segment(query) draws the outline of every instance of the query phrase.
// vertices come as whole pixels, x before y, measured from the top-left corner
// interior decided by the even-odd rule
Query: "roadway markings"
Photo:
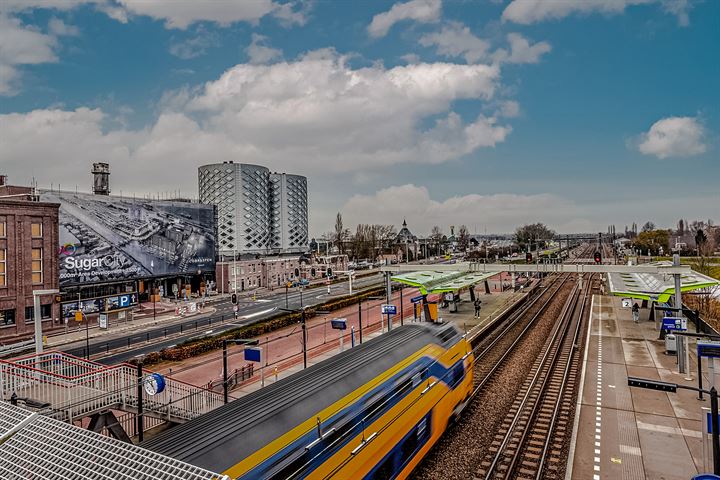
[[[598,348],[597,371],[596,400],[595,425],[594,460],[594,473],[593,480],[600,480],[601,450],[601,444],[602,396],[602,325],[601,321],[602,297],[599,297],[598,322]],[[591,310],[591,317],[593,313]]]
[[[268,309],[257,312],[252,314],[246,315],[239,317],[242,319],[248,319],[263,315],[274,311],[278,308],[277,307],[273,307],[273,308]]]

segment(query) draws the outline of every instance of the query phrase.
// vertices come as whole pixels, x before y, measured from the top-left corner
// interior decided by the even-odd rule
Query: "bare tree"
[[[338,250],[340,254],[345,254],[345,247],[344,243],[348,236],[348,231],[344,229],[342,216],[339,211],[336,216],[335,228],[333,241]]]
[[[466,252],[469,245],[470,235],[467,226],[463,224],[459,227],[458,234],[458,247],[463,253]]]
[[[439,247],[442,241],[443,234],[441,228],[438,226],[433,226],[431,230],[430,237],[431,242],[435,246],[436,252],[439,256]]]

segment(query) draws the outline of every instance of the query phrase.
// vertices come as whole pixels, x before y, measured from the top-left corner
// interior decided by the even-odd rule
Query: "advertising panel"
[[[215,214],[213,206],[187,202],[160,201],[69,192],[42,191],[41,201],[60,203],[59,222],[59,263],[61,287],[83,284],[116,281],[154,276],[191,274],[214,270],[215,240]]]

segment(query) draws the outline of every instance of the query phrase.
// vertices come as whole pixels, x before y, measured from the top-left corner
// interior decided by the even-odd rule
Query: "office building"
[[[222,258],[252,254],[258,255],[300,253],[308,250],[307,177],[282,173],[274,173],[262,166],[230,162],[211,164],[198,167],[199,202],[217,205],[218,220],[218,250]]]

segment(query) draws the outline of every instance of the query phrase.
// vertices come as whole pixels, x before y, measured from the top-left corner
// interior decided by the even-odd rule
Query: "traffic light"
[[[594,255],[594,260],[596,264],[601,264],[602,262],[602,258],[601,253],[600,251],[596,251]]]
[[[231,296],[231,303],[233,304],[237,304],[237,296],[234,292]]]
[[[314,277],[316,276],[316,270],[313,266],[313,268],[311,268],[311,276]]]
[[[332,275],[332,270],[331,268],[327,268],[327,272],[326,270],[327,277],[331,277]]]
[[[526,263],[532,263],[533,257],[532,258],[532,253],[528,252],[526,254]]]

